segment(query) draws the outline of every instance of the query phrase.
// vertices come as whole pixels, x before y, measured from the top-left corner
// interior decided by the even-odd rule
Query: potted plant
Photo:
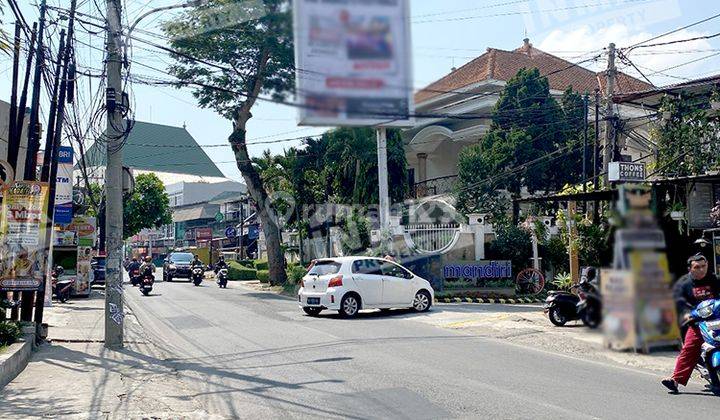
[[[674,202],[669,208],[667,212],[671,219],[678,221],[685,220],[685,212],[686,208],[684,204],[680,202]]]

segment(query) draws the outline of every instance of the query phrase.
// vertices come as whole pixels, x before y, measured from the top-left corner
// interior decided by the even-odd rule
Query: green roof
[[[247,195],[246,192],[230,191],[225,191],[215,196],[208,200],[209,203],[218,204],[239,201]]]
[[[136,121],[122,149],[123,157],[123,165],[132,169],[211,177],[224,177],[224,175],[211,160],[205,152],[185,128]],[[96,142],[86,152],[86,166],[106,166],[106,152],[104,143]]]

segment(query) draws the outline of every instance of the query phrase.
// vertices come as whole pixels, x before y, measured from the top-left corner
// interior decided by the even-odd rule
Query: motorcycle
[[[228,278],[228,271],[226,268],[222,268],[216,273],[217,283],[220,288],[227,288]]]
[[[151,269],[147,268],[144,272],[141,280],[139,283],[139,289],[143,295],[148,296],[153,289],[154,281],[154,276]]]
[[[192,269],[192,280],[195,286],[200,286],[203,280],[204,274],[204,269],[201,267],[196,267]]]
[[[132,286],[134,287],[139,285],[141,280],[140,275],[140,270],[138,269],[132,269],[129,274]]]
[[[74,286],[75,280],[71,278],[67,278],[62,280],[59,279],[65,270],[59,267],[52,271],[51,276],[52,288],[52,292],[55,296],[61,303],[65,303],[70,298],[72,289]]]
[[[716,393],[720,392],[720,299],[702,301],[691,313],[690,322],[696,324],[700,330],[704,341],[702,348],[701,358],[698,364],[702,369],[699,369],[702,377],[709,382],[712,389]]]
[[[575,320],[581,320],[587,326],[591,328],[595,328],[599,326],[601,319],[601,302],[599,290],[596,281],[596,270],[592,267],[586,267],[581,274],[581,278],[579,283],[571,287],[571,291],[577,288],[577,294],[565,291],[550,291],[543,307],[551,322],[557,326],[564,326],[567,322]]]

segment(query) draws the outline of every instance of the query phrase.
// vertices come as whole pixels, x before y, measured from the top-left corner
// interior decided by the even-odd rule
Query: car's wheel
[[[359,297],[354,294],[349,294],[342,298],[341,307],[339,313],[342,317],[351,318],[357,316],[358,313],[361,307],[361,303]]]
[[[430,294],[426,290],[422,290],[417,292],[413,300],[412,307],[416,312],[423,312],[428,311],[431,305],[431,301]]]
[[[307,315],[312,316],[317,316],[321,313],[322,309],[321,308],[309,307],[304,307],[303,310]]]
[[[568,321],[566,317],[562,312],[558,306],[552,306],[549,311],[549,318],[552,323],[556,326],[564,326]]]

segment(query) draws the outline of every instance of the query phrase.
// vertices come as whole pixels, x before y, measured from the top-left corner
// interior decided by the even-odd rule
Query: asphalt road
[[[660,387],[657,373],[594,362],[515,345],[496,339],[440,328],[419,320],[434,313],[420,314],[404,311],[362,313],[358,319],[344,320],[331,313],[315,319],[304,314],[294,301],[268,294],[258,293],[231,282],[228,289],[220,289],[210,280],[198,288],[187,282],[157,283],[152,295],[146,298],[128,285],[124,296],[150,338],[173,356],[168,362],[194,391],[187,395],[177,395],[178,399],[197,399],[209,413],[236,418],[402,418],[425,419],[448,418],[625,418],[642,419],[715,417],[720,401],[695,384],[680,395],[669,395]],[[446,309],[439,305],[432,310],[436,314]]]

